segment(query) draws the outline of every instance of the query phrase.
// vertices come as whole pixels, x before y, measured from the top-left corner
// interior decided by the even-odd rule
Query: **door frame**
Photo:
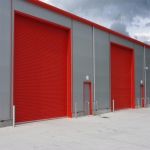
[[[145,105],[145,101],[144,98],[145,100],[144,91],[144,85],[142,84],[140,84],[140,100],[141,106],[143,109]]]
[[[84,81],[83,83],[83,110],[86,110],[85,109],[85,105],[84,104],[85,104],[84,93],[84,86],[85,84],[89,84],[89,114],[92,115],[92,83],[89,81]],[[85,111],[84,111],[84,115],[85,113]]]

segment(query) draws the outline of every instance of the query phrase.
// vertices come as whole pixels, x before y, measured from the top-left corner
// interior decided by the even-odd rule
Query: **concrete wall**
[[[11,57],[11,10],[11,4],[9,0],[0,0],[0,120],[5,120],[10,119],[10,86],[11,86],[10,82],[11,62],[10,63]]]

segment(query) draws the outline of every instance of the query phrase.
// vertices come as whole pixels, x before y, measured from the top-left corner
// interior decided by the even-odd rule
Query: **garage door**
[[[46,23],[16,14],[15,17],[15,37],[14,60],[14,104],[16,107],[16,122],[23,122],[42,119],[61,117],[67,116],[67,63],[68,35],[68,31],[57,27],[50,24]]]
[[[132,83],[131,85],[132,79],[132,51],[129,49],[125,47],[115,44],[111,44],[111,100],[113,100],[114,98],[115,103],[115,107],[116,111],[118,109],[131,108],[131,99]]]

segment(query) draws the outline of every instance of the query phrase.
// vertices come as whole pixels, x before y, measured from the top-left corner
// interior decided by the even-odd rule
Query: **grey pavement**
[[[67,118],[58,119],[36,122],[17,125],[14,129],[13,127],[0,128],[0,150],[150,150],[150,108],[142,108],[140,109],[128,109],[109,113],[98,116],[88,116],[82,117],[75,119],[76,118],[71,119]]]

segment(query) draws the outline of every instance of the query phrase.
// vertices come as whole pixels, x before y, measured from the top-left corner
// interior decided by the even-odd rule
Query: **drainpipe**
[[[94,26],[93,26],[93,77],[94,77],[94,85],[93,85],[93,91],[94,91],[94,103],[95,103],[95,43],[94,43]],[[94,106],[95,107],[95,106]],[[94,108],[95,109],[95,108]]]
[[[145,90],[144,96],[145,94],[145,100],[146,98],[146,66],[145,53],[145,45],[144,48],[144,77],[145,81],[144,79],[145,83],[145,87],[144,92]]]

